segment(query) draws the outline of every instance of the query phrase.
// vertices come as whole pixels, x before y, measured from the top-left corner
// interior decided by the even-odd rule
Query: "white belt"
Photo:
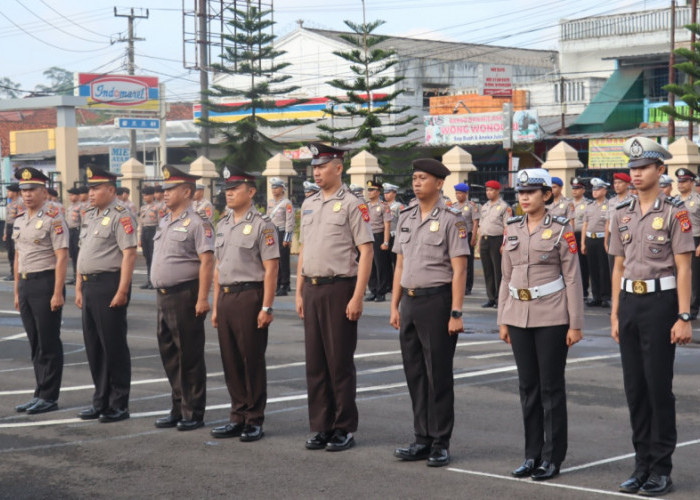
[[[659,279],[643,280],[633,280],[622,278],[621,282],[622,290],[623,290],[629,293],[641,295],[644,294],[653,293],[657,291],[662,291],[676,289],[677,285],[675,276],[668,276]]]
[[[528,301],[543,297],[559,291],[565,288],[565,283],[563,278],[561,275],[556,281],[530,288],[519,289],[509,285],[510,295],[517,300]]]
[[[593,239],[600,238],[604,238],[605,234],[604,232],[586,232],[586,237],[592,238]]]

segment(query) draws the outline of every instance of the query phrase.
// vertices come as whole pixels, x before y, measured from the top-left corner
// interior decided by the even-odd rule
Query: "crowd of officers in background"
[[[405,372],[413,405],[415,442],[393,452],[400,460],[427,460],[429,467],[449,464],[449,444],[454,419],[452,366],[457,334],[463,331],[462,302],[474,287],[474,254],[480,252],[487,298],[483,308],[498,308],[502,338],[513,345],[520,377],[526,439],[526,460],[512,475],[544,480],[555,476],[567,450],[563,377],[567,348],[581,339],[583,299],[588,307],[617,308],[610,276],[633,283],[617,271],[617,259],[641,239],[630,227],[636,199],[629,173],[615,173],[612,185],[597,177],[589,180],[593,200],[584,196],[586,186],[580,178],[571,178],[572,198],[562,196],[563,180],[537,168],[524,171],[518,177],[519,205],[512,207],[502,199],[498,180],[485,183],[486,203],[470,200],[467,183],[455,184],[455,201],[442,195],[449,169],[435,159],[413,161],[412,187],[415,197],[405,206],[397,200],[398,185],[369,181],[365,187],[342,183],[344,149],[312,143],[314,182],[304,182],[305,198],[299,218],[300,247],[295,292],[296,310],[304,322],[309,418],[313,436],[304,443],[308,449],[344,450],[353,446],[358,423],[354,354],[363,301],[384,302],[391,293],[391,324],[399,330]],[[216,222],[214,210],[196,176],[166,164],[161,185],[144,186],[139,210],[129,199],[129,189],[117,187],[118,175],[96,166],[87,168],[87,185],[68,189],[69,203],[63,207],[46,187],[48,179],[41,171],[26,167],[15,172],[19,183],[9,186],[5,239],[15,287],[15,300],[29,337],[36,378],[35,397],[15,409],[31,415],[56,410],[63,363],[59,329],[66,284],[76,284],[76,304],[82,311],[83,333],[95,391],[90,405],[78,414],[81,419],[112,423],[129,417],[130,363],[126,319],[137,247],[141,247],[147,264],[147,280],[140,288],[157,290],[157,342],[172,391],[171,410],[154,425],[186,431],[202,427],[206,403],[206,369],[204,363],[204,320],[209,312],[218,333],[225,377],[231,400],[230,423],[210,430],[214,438],[262,439],[266,390],[265,353],[274,297],[291,293],[290,250],[296,226],[295,210],[283,179],[270,179],[272,193],[263,216],[255,207],[256,177],[239,168],[225,167],[222,175],[227,206]],[[669,234],[647,235],[656,243],[679,244],[679,234],[691,231],[695,241],[684,239],[683,252],[692,245],[692,294],[687,321],[697,316],[700,302],[700,180],[686,168],[677,171],[678,198],[659,198],[652,210],[672,206],[667,218],[655,217],[649,227]],[[670,490],[670,451],[660,471],[640,457],[643,437],[634,429],[638,464],[626,487],[630,492]],[[511,317],[566,289],[569,307],[557,318],[542,312],[546,325],[521,324]],[[626,146],[631,168],[661,167],[669,153],[652,141],[642,138]],[[540,376],[560,379],[559,396],[541,394],[543,407],[532,407],[547,381],[525,373],[534,370],[526,349],[551,358],[556,371]],[[634,276],[634,285],[675,291],[675,278]],[[528,287],[527,268],[540,269],[548,282]],[[674,258],[662,245],[650,249],[649,258]],[[552,334],[564,343],[556,350],[546,346]],[[642,403],[630,401],[630,412],[644,411]],[[538,262],[521,261],[520,253],[538,256]],[[542,335],[540,328],[562,324],[562,328]],[[670,184],[670,177],[661,174],[658,187]],[[631,215],[620,216],[619,208],[629,206]],[[536,334],[545,339],[526,346]],[[208,303],[213,281],[213,309]]]

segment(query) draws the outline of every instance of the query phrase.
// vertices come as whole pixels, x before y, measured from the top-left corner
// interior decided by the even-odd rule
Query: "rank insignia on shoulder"
[[[665,199],[666,202],[676,207],[679,207],[684,206],[684,202],[681,200],[677,198],[673,197],[668,197],[668,195]]]
[[[565,225],[569,223],[570,219],[562,216],[553,216],[552,219],[555,223],[556,222],[561,225]]]
[[[630,205],[632,202],[633,201],[632,198],[630,198],[616,205],[616,209],[618,210],[625,207]]]
[[[520,222],[524,219],[524,216],[514,216],[507,219],[507,224],[511,224],[515,223]]]
[[[117,204],[114,208],[117,212],[123,212],[127,209],[126,208],[122,206]]]
[[[261,218],[265,221],[268,222],[272,221],[271,220],[269,216],[265,214],[261,214]]]
[[[401,210],[400,209],[400,213],[404,213],[414,209],[417,208],[414,206],[409,206],[405,208]]]
[[[461,210],[457,209],[453,207],[446,207],[446,211],[450,212],[455,215],[461,215]]]

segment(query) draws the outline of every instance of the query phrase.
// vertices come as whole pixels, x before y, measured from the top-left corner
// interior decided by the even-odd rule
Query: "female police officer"
[[[564,374],[568,348],[582,339],[583,303],[576,240],[568,219],[549,214],[545,206],[552,201],[550,174],[544,169],[528,169],[520,172],[516,189],[525,215],[509,218],[504,241],[498,315],[501,339],[511,344],[518,369],[520,394],[525,432],[525,462],[511,474],[516,477],[530,476],[534,480],[547,480],[557,475],[567,450],[567,417]]]

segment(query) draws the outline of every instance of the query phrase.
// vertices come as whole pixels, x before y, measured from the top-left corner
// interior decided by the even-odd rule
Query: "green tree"
[[[20,84],[15,82],[7,77],[2,77],[0,80],[0,98],[9,99],[14,99],[20,97]]]
[[[387,75],[387,71],[398,63],[395,50],[379,47],[389,37],[374,34],[375,30],[386,22],[380,20],[369,23],[356,24],[346,19],[345,23],[354,33],[339,36],[353,47],[347,51],[334,51],[335,55],[344,59],[351,63],[350,68],[354,75],[351,79],[336,78],[326,83],[345,92],[345,96],[328,96],[331,105],[326,112],[341,123],[337,126],[321,124],[317,127],[325,132],[318,137],[322,140],[341,145],[353,142],[362,142],[361,147],[379,158],[380,162],[387,163],[385,142],[390,138],[406,137],[417,129],[409,128],[399,132],[400,127],[411,124],[418,117],[404,114],[411,108],[407,106],[394,106],[393,101],[405,90],[395,88],[405,77]],[[396,150],[406,150],[412,148],[416,143],[408,142],[394,148]],[[375,101],[375,94],[382,94],[380,104]],[[385,132],[388,126],[393,126],[395,132]]]
[[[680,107],[676,108],[668,105],[662,106],[662,111],[675,118],[684,121],[700,123],[700,89],[697,84],[700,84],[700,42],[695,42],[691,48],[683,47],[674,50],[674,54],[685,60],[681,62],[674,64],[674,68],[687,75],[685,83],[664,85],[664,90],[676,96],[686,103],[688,107]],[[689,24],[684,27],[696,35],[696,38],[700,39],[700,24]]]
[[[73,73],[60,67],[53,66],[43,72],[44,77],[49,81],[49,85],[38,84],[35,88],[35,93],[46,94],[69,95],[73,94],[74,88],[74,82]]]
[[[222,113],[234,111],[250,112],[245,117],[233,123],[225,123],[210,119],[201,121],[197,124],[217,131],[224,136],[223,146],[227,154],[222,161],[253,170],[261,170],[272,154],[280,149],[280,144],[263,133],[262,128],[279,128],[310,123],[310,120],[267,120],[260,113],[278,111],[306,101],[293,99],[282,102],[278,100],[296,90],[298,86],[281,86],[292,76],[278,74],[291,63],[275,63],[274,59],[286,53],[274,49],[272,42],[275,38],[270,29],[274,23],[270,18],[271,10],[262,11],[249,2],[245,10],[229,8],[233,16],[229,24],[234,35],[224,34],[225,43],[222,63],[211,65],[220,75],[243,76],[248,77],[249,85],[243,89],[216,83],[202,96],[202,106],[212,112]],[[245,103],[233,108],[221,103],[232,98]]]

